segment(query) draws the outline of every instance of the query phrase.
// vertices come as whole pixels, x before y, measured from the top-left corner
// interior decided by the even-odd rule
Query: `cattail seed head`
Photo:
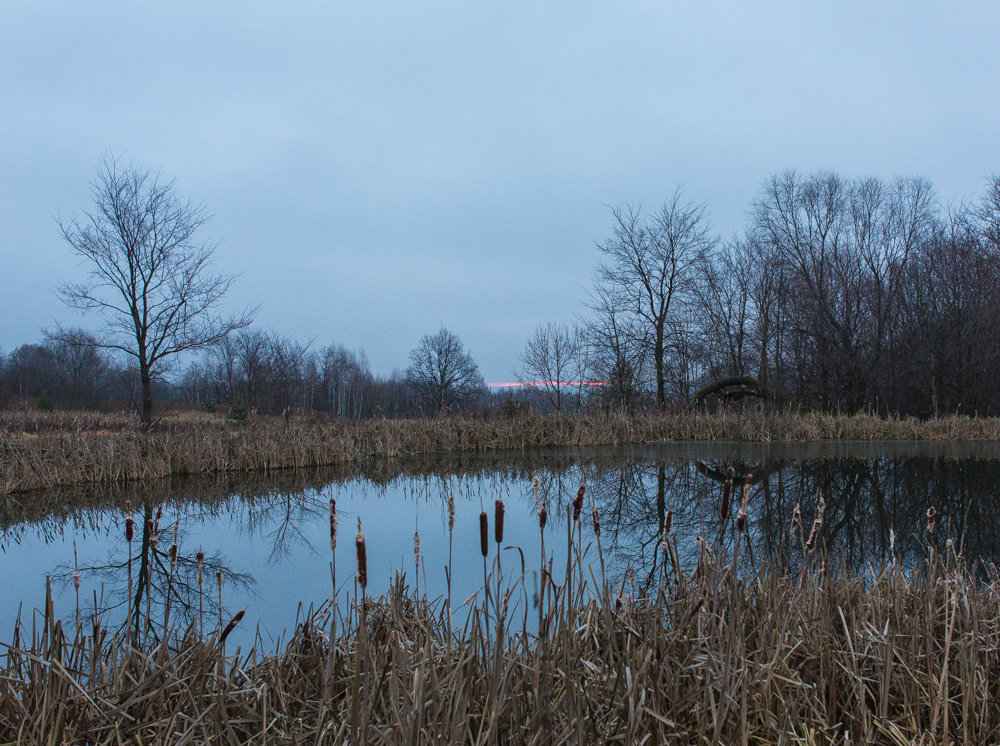
[[[791,523],[790,532],[791,537],[794,539],[801,525],[801,508],[799,503],[797,503],[794,509]]]
[[[711,548],[704,539],[700,536],[696,536],[695,539],[703,553],[707,554],[710,559],[715,559],[714,553]]]
[[[449,493],[447,502],[448,520],[448,528],[449,532],[452,532],[454,528],[455,514],[455,504],[453,495]]]
[[[329,509],[330,531],[330,545],[331,551],[335,551],[337,542],[338,520],[336,508],[336,500],[331,497]]]
[[[538,511],[540,530],[544,531],[547,521],[547,510],[543,505]]]
[[[241,610],[233,617],[224,629],[219,639],[219,645],[224,644],[227,638],[243,618],[245,614],[245,610]]]
[[[746,526],[750,488],[752,481],[752,474],[747,474],[744,483],[742,501],[741,507],[737,517],[736,528],[739,533],[745,532]]]
[[[733,483],[734,469],[730,466],[723,486],[722,501],[720,508],[720,515],[723,520],[727,520],[730,515],[731,505],[731,495]]]
[[[172,543],[169,549],[170,569],[171,573],[175,571],[177,557],[178,547],[176,543]]]
[[[199,589],[202,588],[203,582],[203,574],[204,552],[200,550],[196,553],[197,569],[198,574],[197,579]]]
[[[415,564],[415,571],[419,574],[420,556],[420,539],[419,530],[416,530],[414,536],[414,543],[413,547]]]
[[[495,504],[495,516],[494,531],[496,544],[500,544],[503,540],[505,505],[502,499],[496,499]]]
[[[808,539],[806,543],[806,547],[809,551],[813,550],[821,532],[823,524],[825,509],[825,499],[820,495],[818,503],[816,516]]]
[[[216,582],[217,588],[220,594],[222,589],[223,579],[221,571],[216,571]]]
[[[483,557],[487,556],[489,548],[488,531],[488,516],[484,510],[480,515],[480,529],[481,549],[481,553]]]
[[[927,530],[928,534],[933,534],[935,529],[936,523],[936,509],[933,505],[927,510]]]
[[[573,520],[578,521],[580,517],[583,505],[585,492],[585,481],[579,488],[576,497],[572,503],[573,509]]]
[[[600,523],[598,510],[596,504],[592,506],[592,511],[593,527],[595,536],[599,538],[600,536]]]
[[[125,524],[125,537],[127,542],[131,543],[133,539],[134,533],[134,521],[130,514],[126,519]]]
[[[78,570],[78,562],[77,547],[75,539],[73,543],[74,553],[74,566],[73,581],[75,589],[78,591],[80,586],[80,576]]]
[[[357,579],[359,584],[363,590],[367,588],[367,561],[365,537],[362,531],[360,517],[358,520],[358,532],[356,536]]]
[[[664,516],[662,534],[661,549],[665,555],[669,553],[669,536],[672,526],[672,519],[673,517],[672,510],[667,510]]]

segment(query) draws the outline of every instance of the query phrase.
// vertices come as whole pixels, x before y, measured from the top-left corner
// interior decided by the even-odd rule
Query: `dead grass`
[[[409,454],[476,452],[559,446],[618,445],[670,440],[809,441],[840,439],[871,440],[969,440],[1000,441],[1000,419],[961,417],[926,420],[786,412],[702,413],[691,412],[633,415],[605,414],[573,418],[550,416],[485,419],[455,417],[437,419],[348,421],[317,418],[256,418],[244,425],[234,424],[222,416],[188,412],[164,418],[151,433],[143,431],[135,418],[124,414],[105,415],[86,413],[0,413],[0,495],[83,482],[119,482],[198,473],[270,470],[340,464],[376,457],[394,457]]]
[[[601,548],[586,521],[566,523],[569,561],[564,571],[546,563],[537,612],[523,577],[500,577],[496,561],[480,595],[461,605],[419,596],[400,577],[386,597],[350,599],[349,610],[331,629],[332,600],[301,622],[287,643],[269,655],[259,640],[249,651],[227,650],[218,630],[199,637],[196,624],[159,642],[132,643],[126,634],[84,619],[76,630],[66,631],[48,600],[38,623],[17,628],[0,667],[0,741],[24,743],[152,744],[231,743],[709,744],[990,744],[1000,740],[1000,580],[993,570],[982,583],[957,555],[929,553],[921,566],[906,572],[893,562],[869,580],[829,573],[825,557],[798,547],[801,569],[789,575],[769,568],[748,576],[733,569],[743,565],[738,541],[731,555],[706,547],[696,568],[681,569],[672,542],[657,583],[646,592],[585,575],[586,555]],[[540,635],[528,629],[527,617],[538,614]],[[470,558],[479,546],[458,550]]]

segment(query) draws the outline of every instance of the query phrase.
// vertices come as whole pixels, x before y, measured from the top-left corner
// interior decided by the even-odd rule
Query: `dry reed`
[[[512,419],[448,418],[433,419],[349,421],[302,417],[259,417],[242,426],[215,415],[168,416],[151,432],[143,431],[137,420],[120,415],[0,412],[0,495],[55,486],[88,482],[122,482],[174,475],[235,471],[243,472],[350,463],[372,457],[395,457],[409,454],[475,452],[560,446],[615,445],[674,440],[814,441],[838,439],[941,440],[1000,441],[1000,419],[957,416],[933,420],[781,411],[708,414],[689,411],[629,415],[610,413],[575,417],[529,415]]]
[[[351,605],[339,636],[326,637],[332,605],[325,605],[303,619],[282,649],[267,655],[260,637],[246,650],[225,653],[224,643],[245,615],[241,610],[208,641],[193,628],[176,630],[157,652],[133,645],[105,628],[64,630],[49,595],[37,626],[18,626],[0,661],[0,742],[120,744],[251,743],[591,743],[990,744],[1000,739],[1000,575],[969,567],[953,552],[942,558],[933,553],[910,571],[885,566],[872,579],[824,574],[812,560],[791,576],[767,568],[748,578],[706,546],[697,571],[662,580],[644,593],[623,583],[614,597],[590,591],[584,600],[567,605],[564,585],[547,584],[543,636],[510,630],[507,605],[482,602],[466,608],[467,622],[449,628],[439,602],[419,598],[398,578],[386,595]],[[585,584],[583,569],[570,553],[568,575]]]

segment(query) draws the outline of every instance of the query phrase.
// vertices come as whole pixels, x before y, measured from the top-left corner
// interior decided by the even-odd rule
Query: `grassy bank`
[[[586,554],[601,549],[587,513],[548,540],[569,543],[571,560],[565,569],[548,567],[539,592],[531,579],[500,574],[491,532],[483,532],[485,592],[464,603],[427,599],[400,579],[385,597],[363,599],[356,575],[347,614],[331,617],[335,598],[307,618],[277,651],[267,651],[259,641],[249,650],[225,649],[230,624],[201,619],[160,639],[145,631],[108,630],[85,612],[64,626],[48,595],[37,625],[19,627],[0,664],[0,742],[121,744],[250,743],[375,743],[566,744],[592,743],[987,744],[1000,739],[1000,578],[979,583],[958,556],[929,553],[922,566],[906,573],[893,562],[865,581],[830,572],[819,545],[809,550],[803,529],[796,541],[802,566],[791,574],[767,570],[749,573],[738,542],[731,556],[704,546],[697,568],[681,569],[672,537],[656,583],[642,591],[629,582],[606,582],[584,571]],[[456,548],[456,555],[478,563],[479,546]]]
[[[454,417],[440,419],[341,421],[302,417],[260,417],[239,425],[222,416],[191,413],[166,417],[150,432],[143,431],[134,417],[83,413],[26,413],[4,412],[0,414],[0,494],[87,482],[116,482],[184,474],[262,470],[340,464],[375,457],[442,452],[474,452],[556,446],[616,445],[668,440],[813,441],[831,439],[950,440],[1000,440],[1000,418],[953,417],[934,420],[901,419],[788,412],[778,413],[703,414],[691,412],[634,415],[604,414],[574,418],[533,416],[486,419]]]

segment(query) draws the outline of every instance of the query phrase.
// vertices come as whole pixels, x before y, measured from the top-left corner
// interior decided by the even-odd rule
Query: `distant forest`
[[[750,377],[771,401],[819,409],[927,416],[951,413],[1000,415],[1000,177],[991,178],[982,197],[965,204],[942,206],[929,182],[916,178],[850,180],[831,173],[805,175],[789,172],[770,178],[752,200],[744,233],[726,240],[714,234],[707,206],[687,201],[681,192],[651,210],[629,205],[612,210],[614,230],[597,244],[603,260],[575,319],[542,323],[525,342],[515,376],[536,386],[490,394],[458,337],[443,329],[420,340],[403,372],[387,377],[373,374],[364,355],[337,345],[317,348],[255,326],[240,329],[155,380],[157,400],[226,411],[271,413],[310,410],[348,418],[399,417],[439,412],[536,409],[572,412],[593,407],[635,409],[688,405],[703,386],[727,377]],[[60,330],[58,334],[0,355],[0,407],[107,408],[137,406],[138,371],[100,346],[98,338],[84,330]]]

